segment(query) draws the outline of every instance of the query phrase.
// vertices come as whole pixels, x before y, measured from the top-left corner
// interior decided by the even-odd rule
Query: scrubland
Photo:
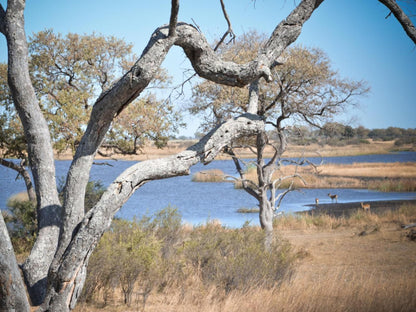
[[[395,211],[389,211],[382,214],[366,213],[360,210],[348,217],[337,218],[326,215],[313,215],[307,214],[286,216],[276,219],[275,227],[279,240],[272,258],[263,258],[264,254],[261,250],[261,230],[256,227],[246,227],[236,230],[224,228],[217,221],[195,228],[183,225],[177,233],[180,238],[173,244],[179,247],[171,256],[188,250],[187,256],[191,261],[181,260],[171,264],[163,277],[167,280],[149,291],[144,311],[199,311],[203,312],[224,311],[376,311],[414,311],[416,307],[416,242],[410,238],[411,230],[402,229],[400,225],[416,222],[416,205],[408,204]],[[104,301],[105,292],[101,290],[95,293],[90,300],[79,305],[76,311],[143,311],[142,289],[139,282],[130,306],[124,304],[121,286],[114,286],[109,297]],[[182,267],[182,274],[170,275],[172,269]],[[279,264],[271,267],[269,262]]]

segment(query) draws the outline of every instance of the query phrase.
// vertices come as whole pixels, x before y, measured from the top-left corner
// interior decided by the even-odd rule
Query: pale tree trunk
[[[23,266],[23,271],[27,284],[29,293],[34,304],[40,304],[44,296],[47,273],[56,250],[59,236],[60,220],[60,205],[55,180],[55,171],[53,153],[48,127],[40,108],[29,76],[27,43],[24,28],[24,14],[25,0],[9,0],[6,12],[2,14],[1,28],[7,39],[8,53],[8,80],[16,108],[23,126],[28,145],[29,161],[35,184],[37,201],[38,237],[30,254]]]
[[[26,297],[25,287],[21,278],[14,252],[3,217],[0,212],[0,307],[1,311],[29,311],[29,304]]]
[[[274,208],[271,204],[271,201],[269,196],[270,188],[272,177],[272,172],[273,171],[269,170],[271,164],[269,161],[269,166],[265,164],[264,154],[264,150],[268,143],[267,133],[263,132],[257,135],[256,143],[257,157],[257,169],[258,181],[259,203],[259,208],[260,210],[259,215],[261,228],[265,231],[265,250],[270,251],[273,238],[273,224]]]

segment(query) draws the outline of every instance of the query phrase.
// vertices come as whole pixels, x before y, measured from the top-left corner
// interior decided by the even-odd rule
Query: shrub
[[[4,214],[4,218],[7,225],[12,243],[16,253],[25,253],[30,251],[36,239],[37,226],[36,211],[36,203],[27,200],[27,197],[22,199],[18,196],[10,199],[7,204],[9,211]]]
[[[169,207],[151,217],[144,217],[135,221],[116,220],[105,234],[91,257],[88,274],[82,299],[89,300],[103,298],[106,304],[116,289],[121,290],[125,298],[125,303],[131,302],[131,294],[140,289],[139,293],[149,295],[151,290],[164,291],[179,290],[183,297],[188,293],[195,293],[195,288],[204,293],[214,289],[219,294],[236,290],[244,292],[257,287],[272,287],[281,282],[292,270],[292,265],[297,256],[292,252],[291,247],[285,240],[275,240],[269,253],[264,250],[264,232],[257,227],[245,226],[239,229],[230,229],[223,227],[217,222],[212,222],[190,229],[182,226],[180,217],[175,209]]]
[[[282,281],[285,276],[289,273],[295,257],[291,250],[290,246],[287,242],[276,240],[272,246],[270,252],[264,251],[264,232],[256,228],[246,227],[239,229],[226,229],[214,224],[207,224],[206,226],[202,226],[195,229],[186,243],[184,247],[184,254],[185,258],[194,268],[198,272],[200,272],[203,283],[207,286],[214,286],[219,287],[228,292],[235,289],[243,291],[247,291],[252,288],[261,287],[271,287]]]

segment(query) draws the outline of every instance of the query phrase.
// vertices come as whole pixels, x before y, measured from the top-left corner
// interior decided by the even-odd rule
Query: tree
[[[51,29],[34,34],[29,40],[29,65],[31,78],[42,110],[46,118],[50,131],[54,149],[59,153],[68,150],[74,151],[79,143],[88,121],[94,98],[100,93],[109,88],[117,75],[125,73],[135,57],[132,51],[132,45],[112,36],[67,34],[64,38],[61,34],[55,34]],[[160,147],[166,146],[166,138],[178,128],[180,120],[178,114],[174,112],[171,104],[160,101],[149,91],[125,110],[118,112],[107,137],[105,147],[115,149],[120,153],[138,153],[138,149],[143,145],[146,139],[153,140]],[[0,134],[0,164],[15,170],[24,178],[31,200],[36,200],[30,175],[26,169],[28,165],[25,136],[13,105],[13,100],[7,85],[7,64],[0,64],[0,100],[6,105],[0,116],[2,127]],[[170,80],[164,69],[160,69],[152,84],[153,88],[163,88]],[[22,160],[20,164],[7,160],[8,157]],[[147,116],[144,123],[142,116]]]
[[[295,125],[301,122],[318,127],[324,121],[329,119],[353,103],[354,98],[365,93],[368,89],[363,82],[357,82],[339,78],[336,71],[332,70],[327,56],[320,49],[309,49],[302,47],[294,47],[286,50],[281,57],[283,63],[275,67],[272,72],[273,78],[271,83],[260,82],[258,86],[258,103],[257,114],[269,124],[278,138],[274,142],[267,131],[258,134],[255,140],[229,146],[227,151],[233,158],[243,189],[257,200],[260,210],[259,214],[261,227],[266,231],[266,249],[271,245],[273,229],[273,216],[285,195],[291,190],[293,182],[289,184],[289,189],[281,193],[277,193],[277,189],[287,180],[301,177],[295,173],[289,176],[277,176],[283,162],[282,155],[286,148],[287,136],[285,128],[289,121]],[[199,83],[194,92],[194,101],[190,108],[191,113],[201,113],[205,118],[206,127],[213,123],[217,124],[228,118],[241,113],[247,109],[244,99],[248,97],[249,88],[236,88],[217,85],[209,81]],[[253,31],[235,42],[235,44],[226,46],[222,51],[223,59],[231,58],[240,62],[251,58],[264,43],[263,38]],[[238,158],[237,147],[248,147],[253,152],[256,159],[254,163],[257,173],[256,181],[248,178],[249,168],[254,162],[247,163]],[[265,150],[268,145],[273,149],[273,155],[269,161],[265,159]],[[344,135],[344,125],[340,133]]]
[[[41,304],[40,311],[67,311],[74,308],[84,283],[89,257],[106,229],[110,226],[114,215],[128,198],[140,187],[149,181],[188,174],[190,166],[200,161],[204,163],[210,162],[222,148],[238,138],[264,132],[264,122],[256,115],[258,100],[256,86],[261,77],[271,82],[271,69],[284,49],[297,39],[304,23],[324,0],[303,0],[276,28],[258,55],[248,63],[240,64],[222,60],[212,49],[201,33],[191,25],[177,22],[179,1],[172,0],[170,25],[160,27],[155,30],[142,54],[128,71],[98,96],[92,107],[87,126],[77,147],[65,183],[63,201],[59,200],[56,184],[51,134],[29,74],[28,46],[24,28],[25,0],[8,0],[6,10],[0,5],[0,31],[6,38],[8,49],[8,82],[15,107],[23,127],[27,145],[27,154],[35,185],[37,204],[38,236],[29,257],[22,266],[24,281],[20,276],[17,264],[2,217],[0,217],[0,286],[1,309],[7,311],[29,311],[29,305],[24,286],[25,282],[33,304]],[[154,80],[165,57],[174,44],[181,47],[198,75],[220,84],[242,87],[252,83],[246,114],[227,121],[214,128],[195,145],[175,156],[137,163],[123,173],[109,186],[95,206],[85,214],[84,209],[84,196],[94,158],[116,115],[134,101]]]

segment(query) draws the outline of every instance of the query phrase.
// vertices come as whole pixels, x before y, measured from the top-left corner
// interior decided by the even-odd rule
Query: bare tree
[[[188,174],[190,166],[200,161],[204,163],[210,162],[222,148],[238,138],[264,132],[264,123],[257,115],[256,87],[252,88],[248,113],[225,122],[215,128],[198,143],[175,156],[138,163],[125,171],[110,185],[97,204],[84,214],[84,197],[93,160],[115,116],[141,94],[153,79],[162,62],[173,45],[181,46],[198,75],[214,82],[232,86],[244,86],[253,82],[253,87],[260,78],[271,81],[271,69],[284,49],[297,39],[303,25],[323,0],[303,0],[275,29],[265,46],[253,60],[243,65],[221,60],[210,47],[204,36],[191,25],[177,22],[179,1],[173,0],[169,26],[161,26],[155,30],[142,54],[130,70],[97,98],[93,107],[88,125],[78,147],[67,175],[63,203],[60,202],[56,187],[53,151],[47,123],[41,111],[29,74],[27,41],[24,29],[24,18],[25,0],[8,0],[6,10],[0,5],[0,32],[6,37],[8,49],[8,82],[27,140],[29,161],[34,180],[37,200],[38,236],[30,255],[23,265],[24,282],[20,277],[4,223],[0,221],[0,251],[1,257],[0,286],[1,311],[30,311],[23,284],[25,283],[33,305],[40,305],[40,311],[68,311],[74,308],[83,286],[89,257],[103,233],[109,226],[116,212],[137,189],[149,181]]]
[[[291,124],[305,123],[317,127],[352,104],[356,97],[366,93],[368,89],[363,82],[357,82],[338,77],[337,72],[332,69],[329,58],[319,49],[308,49],[303,47],[287,48],[281,57],[282,63],[272,69],[273,81],[269,83],[261,82],[257,85],[258,95],[257,115],[267,122],[273,131],[258,133],[256,139],[240,142],[235,142],[225,150],[232,156],[236,168],[239,174],[238,180],[244,190],[258,201],[260,223],[266,234],[266,249],[271,245],[273,229],[273,216],[280,206],[283,199],[292,189],[294,179],[303,179],[295,172],[285,177],[280,171],[283,162],[288,161],[281,157],[286,149],[287,142],[285,124],[289,120]],[[248,96],[250,88],[235,88],[217,85],[209,81],[205,81],[196,87],[193,94],[194,101],[190,108],[191,113],[201,113],[206,117],[204,125],[218,124],[227,119],[246,110],[248,104],[244,101]],[[223,57],[241,61],[255,53],[262,44],[263,37],[254,32],[245,35],[232,46],[223,47]],[[247,148],[252,152],[256,161],[245,162],[238,155],[237,148]],[[270,159],[266,159],[265,152],[268,146],[272,152]],[[249,169],[250,165],[255,168],[256,174],[254,178]],[[302,159],[298,162],[290,161],[299,165],[307,161]],[[270,132],[277,137],[273,141],[270,137]],[[284,186],[289,188],[284,191],[277,191]]]

